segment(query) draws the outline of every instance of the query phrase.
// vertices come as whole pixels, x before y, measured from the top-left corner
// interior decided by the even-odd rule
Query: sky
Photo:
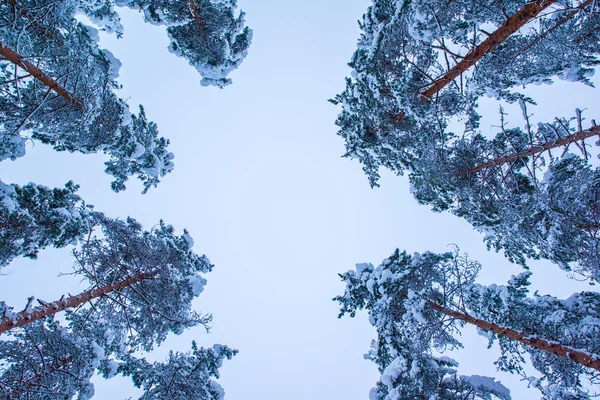
[[[129,182],[127,191],[117,194],[110,190],[110,176],[103,173],[105,156],[59,153],[39,143],[29,144],[26,157],[0,164],[0,175],[5,183],[25,184],[31,181],[51,187],[61,187],[70,179],[81,185],[79,196],[112,218],[132,216],[150,230],[161,218],[181,232],[186,228],[194,239],[196,253],[207,255],[215,267],[201,296],[193,303],[197,310],[214,315],[210,334],[199,328],[171,337],[148,357],[151,361],[164,359],[169,350],[186,351],[193,340],[206,347],[218,342],[240,350],[240,354],[223,364],[220,381],[228,400],[255,399],[317,400],[324,399],[365,400],[379,376],[375,365],[362,358],[375,334],[364,312],[353,318],[337,319],[339,308],[331,299],[345,290],[337,274],[354,268],[355,263],[370,262],[376,265],[398,248],[413,252],[445,252],[454,243],[484,266],[479,282],[503,284],[522,269],[509,263],[502,255],[487,251],[481,237],[467,222],[447,214],[437,214],[417,204],[410,194],[407,179],[383,171],[379,189],[371,189],[358,161],[342,158],[344,144],[334,123],[340,109],[326,101],[344,89],[344,79],[359,33],[357,21],[370,3],[366,0],[302,1],[238,0],[255,35],[247,59],[231,76],[234,84],[224,89],[200,87],[200,77],[192,67],[167,51],[168,39],[162,28],[143,23],[141,14],[120,8],[125,34],[123,39],[102,35],[101,44],[122,61],[119,82],[132,110],[143,103],[148,117],[159,125],[160,134],[171,140],[170,150],[175,154],[175,170],[144,196],[140,183]],[[17,308],[31,295],[47,300],[84,289],[79,281],[68,273],[72,264],[68,249],[41,251],[38,261],[16,260],[0,276],[1,298]],[[572,116],[576,107],[587,108],[583,116],[600,119],[600,105],[593,89],[577,84],[558,83],[534,88],[530,93],[541,101],[533,110],[535,121]],[[495,376],[512,390],[513,399],[539,398],[539,394],[516,377],[495,371],[493,361],[498,355],[497,349],[486,350],[486,340],[467,328],[462,339],[466,349],[451,355],[460,362],[459,373]],[[563,297],[590,287],[569,278],[552,263],[532,261],[533,286],[541,292]],[[123,399],[141,394],[127,379],[117,377],[110,380],[95,379],[97,399]],[[497,102],[484,99],[481,110],[485,117],[481,127],[498,125]],[[510,122],[521,125],[519,108],[508,107]]]

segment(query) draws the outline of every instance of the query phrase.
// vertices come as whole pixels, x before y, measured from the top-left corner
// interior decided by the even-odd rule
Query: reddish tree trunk
[[[199,28],[200,31],[203,37],[203,41],[206,42],[206,36],[205,27],[201,19],[200,20],[198,9],[196,3],[195,5],[195,0],[187,0],[189,8],[192,14],[194,20]]]
[[[535,18],[538,14],[557,1],[555,0],[536,0],[522,7],[517,13],[512,16],[485,40],[469,53],[457,64],[443,76],[436,80],[426,91],[421,94],[421,99],[426,100],[431,98],[443,88],[472,66],[483,57],[508,38],[522,27]]]
[[[78,109],[83,110],[83,101],[72,94],[60,85],[52,78],[43,72],[33,64],[11,49],[7,47],[0,41],[0,56],[20,67],[36,78],[46,86],[71,103],[73,103]]]
[[[5,316],[0,321],[0,334],[17,327],[25,325],[55,314],[69,308],[80,306],[96,298],[106,295],[110,293],[153,278],[157,273],[157,271],[150,273],[144,273],[133,276],[119,282],[88,291],[70,297],[37,307],[30,311],[25,310],[17,314],[15,319]]]
[[[560,147],[595,136],[600,135],[600,126],[594,126],[588,130],[582,131],[576,133],[539,146],[534,146],[524,151],[502,157],[497,158],[488,162],[478,165],[470,169],[464,170],[459,172],[458,175],[464,175],[477,172],[494,166],[499,166],[508,162],[510,162],[549,150]]]
[[[428,301],[432,308],[441,313],[446,315],[476,326],[481,329],[492,332],[498,335],[507,337],[540,350],[546,351],[569,360],[573,361],[590,368],[600,371],[600,359],[594,355],[553,342],[542,339],[511,329],[494,324],[471,316],[463,313],[446,308],[436,303]]]

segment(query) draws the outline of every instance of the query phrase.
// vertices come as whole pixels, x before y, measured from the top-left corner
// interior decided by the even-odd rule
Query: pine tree
[[[596,354],[600,351],[598,340],[600,298],[597,293],[584,292],[563,300],[548,296],[527,297],[529,272],[513,277],[507,286],[483,286],[475,283],[481,265],[457,253],[434,254],[430,253],[410,255],[397,251],[376,268],[369,264],[358,264],[356,270],[339,275],[346,284],[345,295],[334,298],[342,304],[341,315],[348,313],[353,317],[358,309],[368,309],[370,321],[378,330],[378,340],[370,358],[387,369],[386,361],[398,356],[398,348],[407,348],[407,342],[418,350],[400,352],[405,359],[408,354],[431,354],[431,350],[442,351],[462,346],[455,336],[465,324],[475,325],[491,342],[498,340],[502,355],[496,363],[502,370],[521,374],[545,394],[552,393],[589,398],[590,394],[586,382],[595,382],[600,365]],[[524,352],[531,354],[533,367],[541,374],[541,378],[529,377],[523,372]],[[412,379],[404,374],[403,379]]]
[[[456,141],[446,149],[431,150],[428,156],[418,161],[410,177],[413,195],[420,203],[431,205],[435,211],[447,210],[466,219],[478,230],[485,234],[485,242],[497,251],[502,250],[510,261],[526,266],[528,258],[547,258],[567,270],[573,270],[583,277],[598,280],[598,226],[598,203],[596,178],[597,170],[591,167],[586,143],[578,141],[598,132],[596,125],[586,130],[581,128],[581,115],[578,109],[576,127],[567,120],[559,120],[551,124],[539,124],[537,131],[527,124],[525,129],[508,129],[503,126],[493,141],[479,135]],[[560,145],[562,154],[551,153],[553,147]],[[566,151],[570,149],[581,152],[581,157]],[[556,173],[561,174],[561,179],[556,179]],[[566,164],[570,172],[566,173]]]
[[[434,211],[449,211],[468,220],[476,229],[484,234],[488,247],[503,251],[510,261],[526,266],[528,259],[548,258],[565,269],[574,270],[593,280],[597,275],[597,249],[593,250],[596,232],[594,224],[572,223],[552,205],[544,174],[557,159],[556,152],[578,148],[586,162],[589,157],[585,140],[600,133],[594,123],[588,128],[583,126],[581,112],[577,110],[575,127],[566,119],[539,125],[537,131],[530,122],[527,105],[535,102],[521,92],[517,86],[549,81],[555,77],[590,84],[589,77],[598,62],[600,14],[595,2],[585,1],[581,3],[542,1],[529,2],[503,1],[485,5],[469,1],[435,2],[398,2],[375,1],[363,18],[361,39],[350,65],[353,71],[346,88],[333,102],[342,105],[342,112],[338,118],[339,134],[346,139],[347,156],[360,160],[372,186],[377,186],[380,167],[385,167],[398,174],[409,173],[411,191],[420,203],[433,206]],[[525,129],[505,127],[503,110],[501,131],[496,137],[480,132],[477,102],[483,94],[521,104],[526,124]],[[565,229],[573,234],[573,242],[558,252],[552,250],[555,235],[549,227],[558,227],[560,223],[571,224]],[[447,128],[451,120],[464,122],[464,132],[453,132]],[[499,28],[490,33],[479,26],[491,23]],[[531,28],[517,29],[529,21]],[[588,200],[587,207],[593,209],[598,207]]]
[[[540,250],[545,257],[555,262],[565,270],[573,270],[580,275],[590,278],[596,282],[600,281],[600,169],[591,167],[580,158],[572,153],[550,166],[544,178],[546,183],[542,197],[544,201],[540,215],[540,225],[545,229],[544,233],[548,239],[541,243]]]
[[[74,273],[89,281],[89,289],[78,295],[66,296],[50,303],[31,297],[23,311],[16,313],[12,307],[0,302],[0,330],[8,338],[0,343],[0,393],[8,398],[70,398],[76,395],[82,399],[92,398],[93,388],[89,380],[95,371],[107,378],[120,373],[132,377],[135,385],[144,389],[143,399],[171,397],[197,399],[221,399],[224,392],[214,380],[224,357],[229,359],[238,352],[217,344],[209,350],[192,345],[192,353],[172,353],[166,363],[150,363],[135,356],[141,351],[150,351],[164,341],[169,332],[178,334],[198,324],[207,328],[212,316],[199,314],[191,309],[191,301],[201,293],[206,282],[202,275],[213,268],[206,256],[199,256],[192,251],[193,241],[187,232],[179,236],[175,235],[173,227],[161,222],[149,232],[142,229],[141,225],[132,219],[124,221],[110,219],[99,213],[93,213],[90,217],[102,231],[87,235],[73,253],[75,258]],[[52,318],[62,310],[67,325],[63,326]]]
[[[206,281],[200,274],[211,271],[212,266],[206,257],[196,255],[191,249],[193,242],[187,231],[181,236],[175,236],[173,227],[161,223],[150,232],[143,231],[141,225],[131,218],[126,221],[113,220],[101,215],[95,215],[102,230],[102,237],[93,236],[82,242],[81,246],[73,252],[75,258],[74,273],[88,280],[90,288],[79,295],[66,297],[50,303],[42,301],[39,306],[33,307],[31,300],[24,310],[16,314],[8,308],[0,323],[0,333],[29,324],[67,309],[80,309],[79,313],[70,314],[74,325],[81,331],[90,320],[88,316],[93,314],[113,331],[128,331],[127,344],[135,348],[139,347],[147,351],[163,341],[169,332],[180,333],[185,329],[198,325],[207,325],[211,316],[203,316],[191,310],[191,301],[200,294]],[[83,311],[86,317],[80,318]]]
[[[32,258],[36,258],[39,250],[49,246],[60,248],[80,240],[91,231],[93,224],[92,219],[93,211],[91,207],[86,205],[76,193],[78,186],[72,182],[68,182],[63,189],[52,189],[31,183],[22,187],[14,184],[8,185],[0,182],[0,268],[6,266],[15,258],[21,256]]]
[[[458,375],[456,369],[459,363],[447,357],[435,357],[428,354],[422,354],[408,346],[383,370],[381,378],[376,387],[371,390],[370,400],[434,399],[447,400],[462,399],[473,400],[478,399],[485,400],[500,399],[511,400],[510,391],[500,383],[489,377],[474,375],[470,376]]]
[[[176,55],[185,58],[200,74],[203,78],[201,82],[203,86],[213,85],[221,87],[231,84],[231,79],[227,78],[230,72],[237,68],[246,56],[252,37],[252,31],[245,24],[243,11],[236,16],[237,0],[174,0],[170,1],[152,0],[116,0],[117,5],[124,6],[139,10],[144,13],[145,20],[152,24],[166,26],[170,41],[169,50]]]
[[[403,278],[415,283],[427,284],[431,279],[440,280],[440,269],[437,265],[451,262],[453,255],[449,253],[440,255],[429,253],[412,257],[398,251],[375,270],[371,264],[358,264],[356,270],[339,275],[346,284],[345,295],[334,298],[342,305],[340,317],[347,313],[354,317],[358,309],[368,309],[370,322],[377,330],[378,339],[372,343],[372,350],[364,356],[378,364],[382,376],[376,387],[372,389],[370,399],[396,400],[412,398],[467,399],[511,399],[508,389],[490,377],[459,375],[456,369],[459,363],[446,357],[435,357],[432,353],[432,346],[439,350],[460,347],[460,343],[453,337],[454,328],[450,326],[450,333],[432,326],[417,326],[417,321],[424,320],[406,303],[402,302],[407,296],[415,299],[416,295]],[[448,290],[452,293],[463,278],[447,276]],[[473,275],[479,266],[470,263],[471,271],[464,272]]]
[[[545,398],[585,398],[594,397],[593,386],[598,383],[598,374],[590,371],[600,369],[600,364],[596,355],[600,350],[600,343],[598,339],[598,321],[600,321],[600,295],[594,292],[581,292],[563,300],[548,295],[542,296],[536,292],[531,298],[528,294],[530,272],[524,272],[511,279],[506,286],[495,286],[472,285],[465,295],[465,302],[470,312],[481,318],[485,318],[489,323],[512,327],[525,334],[524,339],[532,342],[548,340],[554,349],[546,350],[513,340],[504,335],[488,333],[484,334],[490,341],[490,346],[497,341],[502,353],[496,364],[501,370],[520,374],[544,393]],[[523,368],[525,354],[529,355],[532,365],[541,373],[541,377],[527,376]],[[556,356],[565,349],[570,351],[564,356]],[[588,367],[584,366],[581,361],[587,361]]]
[[[98,49],[98,31],[75,21],[74,16],[78,10],[76,2],[57,2],[41,0],[27,2],[23,1],[5,2],[0,6],[0,113],[2,120],[0,127],[0,159],[15,159],[25,154],[25,133],[31,132],[31,138],[53,146],[56,150],[87,153],[104,152],[111,156],[106,172],[114,174],[117,179],[113,185],[114,190],[124,190],[123,182],[131,175],[135,174],[144,182],[145,190],[159,182],[159,178],[172,170],[172,154],[165,150],[168,141],[158,136],[155,124],[147,123],[143,110],[137,118],[131,115],[126,102],[116,96],[115,91],[119,86],[116,81],[120,64],[109,51]],[[91,12],[91,3],[84,8]]]
[[[134,357],[161,344],[170,332],[177,334],[197,325],[207,328],[212,317],[192,311],[191,301],[201,293],[206,282],[202,275],[213,268],[208,259],[192,252],[193,241],[186,231],[179,237],[162,221],[148,233],[132,218],[122,221],[109,218],[87,206],[76,193],[78,187],[70,182],[65,189],[49,189],[32,183],[23,187],[0,183],[0,268],[19,256],[35,258],[39,250],[49,246],[61,247],[79,244],[73,252],[75,273],[88,282],[88,288],[78,296],[69,295],[50,303],[30,297],[24,310],[19,312],[0,301],[0,331],[6,339],[0,341],[0,397],[13,399],[46,398],[92,398],[94,390],[89,380],[95,371],[108,378],[118,373],[131,375],[136,385],[144,389],[144,398],[223,398],[223,391],[214,379],[224,358],[230,359],[237,351],[218,345],[211,349],[198,348],[193,344],[191,353],[172,353],[167,363],[151,363]],[[53,146],[57,151],[102,152],[110,155],[105,171],[114,176],[113,191],[124,190],[129,176],[136,175],[143,182],[145,192],[173,168],[173,155],[167,151],[168,140],[158,137],[157,125],[147,119],[142,106],[138,115],[131,114],[125,101],[116,96],[119,62],[109,51],[98,48],[98,30],[77,22],[75,15],[82,13],[103,30],[121,35],[122,28],[112,0],[87,1],[10,0],[0,3],[0,160],[17,158],[25,155],[25,142],[31,138]],[[204,83],[222,86],[229,83],[227,76],[245,58],[252,32],[243,26],[243,13],[235,17],[235,2],[195,3],[190,0],[149,5],[154,11],[172,13],[169,18],[151,22],[166,25],[172,40],[171,51],[188,59],[204,76]],[[188,8],[185,16],[176,17],[177,10],[182,4]],[[62,311],[64,326],[54,320],[54,315]]]
[[[412,159],[422,157],[423,147],[442,148],[463,135],[446,131],[449,120],[458,118],[464,122],[466,134],[477,130],[480,117],[476,111],[477,98],[486,95],[513,102],[526,97],[518,90],[519,86],[548,81],[555,77],[590,84],[589,77],[598,63],[597,55],[600,51],[598,36],[600,21],[597,3],[586,1],[576,5],[571,2],[538,1],[528,2],[509,0],[485,4],[473,1],[421,1],[399,2],[388,0],[374,0],[361,22],[362,33],[351,63],[352,77],[347,79],[345,91],[331,101],[342,106],[342,111],[336,122],[340,128],[339,134],[346,140],[346,157],[359,158],[373,186],[377,185],[379,167],[386,167],[398,174],[413,168]],[[483,26],[495,25],[497,29],[490,33]],[[517,30],[529,21],[531,28]]]

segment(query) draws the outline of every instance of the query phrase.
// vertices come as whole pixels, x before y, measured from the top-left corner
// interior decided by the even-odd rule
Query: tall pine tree
[[[89,281],[89,289],[76,296],[69,296],[50,302],[30,298],[23,312],[14,313],[13,308],[0,302],[0,331],[9,338],[0,342],[0,393],[8,398],[70,398],[76,395],[82,399],[92,398],[94,388],[89,379],[97,372],[107,378],[120,374],[132,377],[134,384],[144,390],[143,399],[157,399],[167,397],[197,399],[223,399],[224,391],[214,380],[224,357],[229,359],[238,352],[218,344],[212,349],[202,349],[193,344],[191,353],[172,353],[165,363],[150,363],[136,356],[141,351],[150,351],[164,341],[169,332],[178,334],[198,324],[207,328],[211,315],[201,315],[192,310],[190,302],[202,292],[206,281],[202,275],[213,268],[206,256],[199,256],[192,251],[193,241],[187,232],[179,236],[175,235],[173,227],[161,223],[149,232],[143,230],[140,224],[131,219],[124,221],[110,219],[97,212],[90,216],[102,230],[86,237],[73,253],[75,258],[74,273]],[[62,311],[67,325],[61,325],[52,317]]]
[[[380,167],[385,167],[398,174],[409,173],[412,192],[420,203],[431,205],[437,211],[447,210],[466,219],[483,234],[489,246],[503,251],[511,261],[526,265],[527,258],[548,258],[566,269],[576,270],[592,280],[598,276],[597,251],[593,252],[596,232],[593,224],[572,223],[567,229],[574,235],[568,250],[553,251],[556,228],[562,223],[570,223],[556,207],[550,206],[552,189],[542,177],[566,149],[579,151],[587,163],[589,155],[585,141],[600,133],[597,126],[583,126],[581,112],[577,109],[576,123],[563,119],[533,127],[529,120],[527,105],[534,103],[519,86],[551,81],[554,77],[590,84],[589,77],[598,63],[600,14],[596,2],[502,1],[485,4],[469,1],[403,2],[375,0],[363,18],[359,43],[350,65],[354,70],[345,90],[332,101],[343,106],[337,122],[346,141],[346,156],[360,160],[372,186],[377,186]],[[478,99],[485,95],[520,104],[526,121],[525,129],[506,127],[502,116],[501,132],[494,137],[479,129]],[[585,204],[589,215],[599,206],[588,200]],[[463,133],[449,130],[450,125],[464,127]]]
[[[159,178],[172,170],[172,154],[166,151],[167,140],[159,137],[155,125],[147,121],[142,110],[138,118],[131,114],[126,103],[114,93],[119,87],[116,81],[120,64],[109,51],[98,49],[98,31],[76,21],[77,2],[31,1],[16,0],[0,4],[0,114],[2,118],[0,125],[0,159],[15,159],[24,155],[27,133],[34,139],[52,145],[56,150],[87,153],[104,152],[110,156],[107,171],[117,177],[112,189],[121,190],[125,188],[123,183],[130,175],[135,175],[144,182],[145,190],[159,182]]]
[[[431,399],[436,398],[449,400],[458,398],[473,399],[511,399],[508,389],[492,378],[479,376],[469,376],[459,375],[456,369],[459,363],[447,357],[438,357],[433,354],[433,349],[441,350],[462,346],[453,336],[454,331],[447,332],[432,326],[417,326],[418,321],[423,321],[403,299],[415,297],[412,289],[401,280],[410,276],[415,281],[427,282],[431,279],[439,276],[437,265],[451,262],[452,254],[439,255],[428,253],[414,258],[404,253],[396,252],[376,270],[369,264],[358,264],[356,270],[340,275],[346,284],[345,295],[334,298],[342,305],[340,317],[347,313],[354,317],[358,309],[369,310],[369,320],[377,331],[377,340],[373,341],[371,351],[364,356],[377,364],[382,375],[376,387],[371,390],[371,399],[392,400],[415,398]],[[449,286],[456,287],[456,282],[449,281]]]
[[[521,374],[550,398],[590,398],[590,383],[597,383],[597,372],[600,368],[598,335],[600,299],[597,293],[587,292],[576,294],[564,301],[550,296],[527,297],[529,272],[513,277],[507,286],[482,286],[475,282],[481,265],[457,253],[434,254],[429,253],[410,255],[398,250],[376,268],[369,264],[358,264],[356,270],[339,275],[346,284],[345,294],[334,298],[342,304],[341,315],[348,313],[353,317],[358,309],[368,309],[371,323],[378,329],[378,339],[370,358],[387,368],[389,360],[398,356],[398,347],[407,348],[406,341],[417,350],[402,352],[404,358],[419,353],[431,355],[434,350],[438,352],[463,346],[456,338],[460,328],[468,324],[476,327],[492,342],[498,340],[502,355],[496,363],[502,370]],[[529,353],[534,368],[540,373],[540,377],[529,377],[523,371],[524,353]],[[402,377],[409,387],[411,379],[418,386],[423,375],[412,373],[406,365]]]

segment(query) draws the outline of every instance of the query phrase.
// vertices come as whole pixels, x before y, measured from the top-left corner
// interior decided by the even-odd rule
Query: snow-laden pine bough
[[[0,327],[1,333],[42,319],[68,309],[72,312],[99,315],[122,329],[130,330],[129,342],[146,349],[150,349],[165,338],[168,332],[181,333],[184,329],[199,325],[207,325],[211,317],[199,315],[191,309],[191,301],[200,294],[206,281],[201,275],[211,270],[212,266],[205,256],[199,256],[192,251],[192,239],[186,231],[183,236],[175,236],[173,227],[161,223],[150,232],[143,230],[140,224],[130,218],[125,221],[111,219],[97,212],[93,217],[96,226],[101,228],[101,232],[92,232],[80,241],[80,245],[72,252],[75,259],[74,273],[88,281],[89,288],[78,295],[67,296],[52,302],[39,301],[37,306],[30,300],[23,311],[14,314],[11,307],[4,307]]]
[[[55,92],[66,100],[80,110],[83,110],[83,101],[58,84],[53,78],[47,75],[32,63],[24,59],[24,57],[7,47],[0,41],[0,54],[5,60],[9,61],[29,75],[37,79],[51,90]]]
[[[0,41],[0,161],[25,156],[25,143],[30,138],[53,146],[56,150],[87,153],[103,152],[111,156],[106,165],[106,172],[114,176],[113,190],[122,191],[129,177],[135,175],[143,182],[145,192],[173,169],[173,154],[167,151],[168,140],[159,136],[156,124],[148,122],[141,106],[139,115],[131,114],[125,100],[117,96],[115,91],[121,87],[116,81],[121,63],[108,50],[98,48],[99,31],[76,20],[76,14],[83,14],[104,30],[122,35],[122,27],[113,1],[94,2],[71,0],[58,2],[47,0],[39,1],[11,0],[0,4],[0,23],[3,27]],[[148,23],[165,26],[171,40],[170,51],[188,60],[203,76],[202,85],[224,86],[232,82],[227,76],[245,59],[253,32],[244,25],[244,12],[236,13],[236,1],[184,0],[169,2],[121,0],[116,4],[142,10]]]
[[[600,205],[598,181],[590,160],[596,153],[588,142],[600,133],[595,123],[585,126],[579,109],[574,121],[562,118],[534,127],[526,106],[535,102],[520,89],[532,84],[549,83],[556,78],[591,85],[590,77],[599,61],[600,47],[600,7],[594,1],[568,2],[503,2],[490,4],[468,1],[420,1],[402,2],[374,0],[361,24],[362,34],[350,65],[354,69],[345,90],[332,101],[343,106],[336,123],[346,141],[346,156],[360,160],[372,186],[377,186],[381,166],[399,175],[408,172],[411,183],[411,191],[420,203],[432,206],[435,211],[447,210],[466,219],[484,235],[488,246],[504,253],[510,261],[526,266],[528,259],[546,258],[563,268],[593,280],[600,280]],[[484,95],[521,104],[526,128],[507,128],[502,111],[500,132],[494,136],[479,129],[478,99]],[[565,199],[574,195],[559,187],[555,172],[564,170],[568,163],[574,179],[565,186],[583,194],[571,205]],[[450,131],[449,126],[458,122],[464,123],[464,132]],[[580,153],[584,163],[573,160],[567,150]],[[431,98],[423,102],[424,92]],[[467,68],[475,60],[476,68]],[[558,192],[563,198],[551,197]],[[574,182],[584,183],[578,189]]]
[[[92,12],[78,1],[33,1],[15,0],[0,4],[0,19],[3,27],[0,44],[0,160],[20,158],[25,155],[25,143],[30,138],[53,146],[55,150],[88,153],[104,152],[111,157],[105,171],[116,178],[111,187],[116,191],[125,190],[124,182],[135,175],[143,182],[144,192],[159,183],[160,179],[173,169],[173,155],[166,150],[169,141],[158,136],[156,125],[146,120],[143,110],[137,116],[131,113],[126,102],[117,96],[115,90],[121,87],[116,80],[121,64],[111,53],[98,47],[98,30],[77,22],[74,16],[83,7]]]
[[[456,57],[461,60],[456,64],[442,76],[434,80],[429,88],[420,94],[421,100],[427,100],[431,99],[441,90],[473,66],[482,58],[491,53],[496,47],[500,45],[519,30],[536,18],[541,13],[556,2],[556,0],[536,0],[527,3],[513,15],[507,18],[505,22],[472,50],[464,56]],[[567,17],[571,18],[577,14],[569,13]],[[588,5],[592,2],[589,0],[585,2]]]
[[[591,162],[595,149],[584,140],[597,136],[600,130],[593,120],[589,128],[585,128],[581,111],[577,109],[575,117],[570,120],[558,119],[552,123],[539,123],[536,129],[530,121],[526,103],[521,102],[526,122],[525,128],[506,128],[502,109],[500,131],[492,140],[478,134],[457,140],[442,148],[424,147],[421,155],[410,175],[412,193],[420,203],[433,206],[434,211],[447,210],[466,219],[479,231],[484,233],[488,247],[503,251],[510,261],[526,266],[528,259],[546,258],[559,265],[562,269],[575,272],[579,277],[597,282],[600,278],[600,171]]]
[[[166,363],[150,363],[135,356],[141,351],[149,351],[162,343],[170,332],[177,334],[199,325],[207,328],[212,316],[199,314],[192,310],[191,303],[202,291],[206,281],[202,275],[210,271],[212,266],[207,258],[192,252],[193,241],[187,232],[179,236],[175,235],[173,227],[162,222],[150,231],[144,231],[139,223],[130,218],[125,221],[111,219],[90,210],[86,218],[91,221],[91,227],[73,253],[75,260],[73,273],[87,281],[90,287],[78,295],[66,296],[53,302],[31,299],[20,313],[0,301],[0,331],[6,339],[0,342],[0,397],[17,398],[52,396],[62,398],[91,398],[94,389],[89,380],[95,371],[108,378],[118,374],[132,377],[134,384],[144,390],[144,399],[222,399],[224,392],[215,381],[223,359],[229,359],[238,352],[220,344],[208,349],[199,348],[193,343],[191,353],[171,353]],[[53,319],[60,311],[64,315],[65,327]],[[39,195],[35,186],[28,189]]]
[[[107,379],[119,375],[131,377],[134,385],[144,390],[141,399],[207,400],[222,400],[224,395],[222,387],[215,381],[219,376],[219,370],[224,359],[231,359],[238,351],[221,345],[215,345],[211,348],[199,348],[193,341],[191,351],[185,353],[171,352],[165,362],[148,363],[145,359],[135,357],[130,348],[119,345],[120,333],[107,329],[89,329],[75,332],[52,318],[43,321],[37,321],[18,329],[9,340],[0,342],[0,399],[28,399],[32,398],[91,399],[94,394],[94,384],[90,381],[95,373]]]
[[[201,85],[206,86],[212,85],[222,87],[229,85],[232,81],[228,77],[231,72],[240,66],[245,58],[252,39],[252,30],[245,26],[245,12],[237,12],[237,0],[182,0],[166,2],[161,0],[115,0],[115,4],[119,6],[125,6],[142,12],[146,21],[151,24],[165,27],[170,40],[169,51],[174,54],[187,60],[202,76]]]
[[[590,398],[598,381],[600,366],[600,294],[593,292],[577,293],[567,299],[558,299],[552,296],[528,295],[529,271],[512,277],[506,286],[494,285],[484,286],[475,282],[481,266],[457,252],[440,254],[428,253],[411,255],[398,250],[376,268],[370,264],[358,264],[355,270],[340,275],[346,286],[345,294],[335,298],[342,306],[340,316],[348,313],[353,317],[358,309],[366,309],[378,333],[373,350],[366,356],[378,364],[383,375],[375,391],[382,394],[379,398],[389,400],[399,398],[393,394],[408,390],[412,386],[424,388],[422,378],[432,368],[439,368],[440,360],[420,369],[426,373],[413,374],[406,354],[418,354],[438,360],[432,354],[463,346],[458,340],[459,329],[468,324],[477,327],[479,332],[490,340],[490,345],[497,341],[502,354],[495,364],[503,371],[520,374],[549,398]],[[532,365],[541,376],[528,376],[524,368],[524,354],[528,354]]]
[[[50,188],[32,183],[22,186],[14,184],[9,185],[0,181],[0,269],[4,268],[14,259],[20,257],[36,258],[39,251],[47,247],[61,248],[76,243],[90,233],[95,223],[93,217],[95,213],[92,207],[87,205],[76,193],[79,187],[72,182],[68,182],[64,188]]]
[[[531,158],[543,152],[559,148],[566,148],[571,144],[576,144],[580,143],[585,144],[585,140],[596,136],[600,136],[600,126],[594,125],[588,129],[570,133],[563,137],[554,138],[547,140],[543,143],[534,145],[524,150],[518,151],[508,155],[499,157],[465,170],[460,171],[457,173],[461,175],[472,174],[490,168],[499,166],[519,160]]]

